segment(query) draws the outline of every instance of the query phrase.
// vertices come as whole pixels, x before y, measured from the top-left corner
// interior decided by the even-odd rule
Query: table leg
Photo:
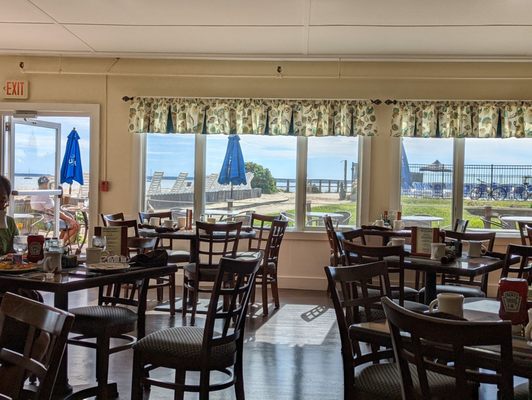
[[[428,304],[433,300],[435,299],[437,294],[436,291],[436,282],[437,278],[435,272],[426,272],[425,275],[425,303]]]
[[[68,382],[68,346],[65,346],[64,352],[59,369],[54,390],[54,394],[63,396],[72,393],[72,388]],[[68,292],[63,292],[59,291],[54,294],[54,306],[62,310],[68,311]]]

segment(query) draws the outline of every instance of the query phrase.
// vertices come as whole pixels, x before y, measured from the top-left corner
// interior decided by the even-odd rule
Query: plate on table
[[[112,262],[107,262],[105,263],[101,263],[87,264],[86,267],[88,270],[100,272],[115,272],[122,271],[126,270],[130,268],[130,265],[128,263]]]
[[[34,263],[12,264],[11,262],[7,262],[3,261],[5,262],[0,262],[0,273],[22,273],[37,270],[38,266],[38,265]]]

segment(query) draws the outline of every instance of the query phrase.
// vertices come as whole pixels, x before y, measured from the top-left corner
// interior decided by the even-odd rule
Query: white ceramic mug
[[[376,220],[374,224],[375,226],[384,227],[384,220],[380,219],[378,220]]]
[[[390,246],[404,246],[405,242],[405,239],[403,238],[391,238],[390,242],[387,244]]]
[[[434,299],[429,305],[429,311],[433,312],[435,308],[437,311],[463,318],[463,307],[464,297],[462,294],[448,293],[441,293],[437,295],[437,299]]]
[[[404,229],[405,225],[403,220],[394,220],[393,223],[393,229],[394,231],[398,231]]]
[[[0,229],[7,229],[7,214],[5,209],[1,209],[3,210],[0,210]]]
[[[211,217],[209,217],[208,219],[207,217],[207,222],[210,224],[214,224],[216,223],[216,219]]]
[[[469,257],[480,257],[481,255],[482,245],[482,241],[475,241],[471,240],[470,242],[469,240],[469,249],[468,253]]]
[[[186,225],[186,217],[178,217],[177,220],[177,227],[180,229],[184,228]]]
[[[86,264],[92,264],[101,262],[102,256],[102,249],[100,248],[95,247],[91,247],[86,249]]]
[[[445,243],[432,243],[431,246],[431,257],[429,257],[433,260],[439,260],[443,257],[445,256],[445,251],[446,247]]]
[[[158,219],[160,218],[154,217],[150,217],[149,220],[149,225],[151,226],[155,226],[159,225],[160,220]]]
[[[167,228],[173,228],[174,224],[174,221],[170,220],[167,220],[163,221],[163,226]]]

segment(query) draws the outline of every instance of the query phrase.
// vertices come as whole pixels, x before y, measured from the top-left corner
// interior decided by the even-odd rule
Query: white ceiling
[[[426,59],[532,59],[532,0],[256,0],[0,0],[0,54],[36,54],[153,57],[204,57],[297,58]]]

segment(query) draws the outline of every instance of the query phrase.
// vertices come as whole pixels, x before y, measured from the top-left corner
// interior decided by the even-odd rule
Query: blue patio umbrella
[[[218,179],[218,183],[222,185],[231,184],[231,198],[232,196],[233,185],[247,184],[245,166],[245,164],[241,148],[239,141],[240,139],[238,135],[230,135],[228,138],[228,144],[225,156]]]
[[[70,184],[70,188],[69,193],[71,193],[71,184],[75,181],[82,185],[84,184],[79,142],[80,137],[74,127],[70,133],[69,133],[64,155],[63,161],[61,165],[60,178],[60,183],[66,183]]]

